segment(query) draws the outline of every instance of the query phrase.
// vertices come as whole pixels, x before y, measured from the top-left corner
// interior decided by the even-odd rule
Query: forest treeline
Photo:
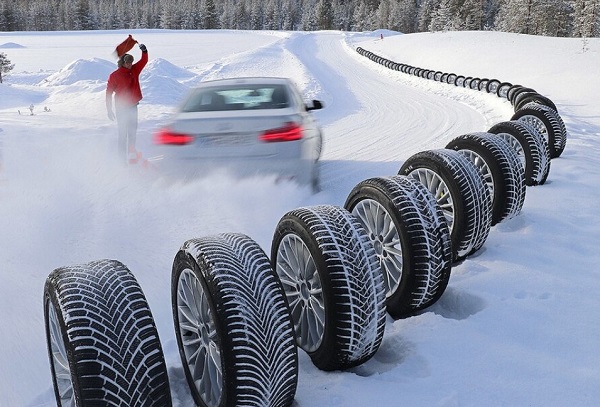
[[[538,35],[569,37],[600,37],[600,0],[0,0],[0,31],[58,31],[148,28],[173,29],[217,29],[310,31],[325,30],[361,31],[379,29],[387,29],[408,33],[430,31],[470,30],[493,30]]]

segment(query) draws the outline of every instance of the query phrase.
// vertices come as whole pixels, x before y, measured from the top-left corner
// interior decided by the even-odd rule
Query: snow
[[[193,405],[183,374],[173,330],[170,293],[170,270],[175,253],[185,240],[223,232],[246,233],[269,254],[274,228],[284,212],[302,206],[322,204],[342,205],[352,188],[367,177],[395,175],[406,158],[421,150],[443,148],[453,137],[487,128],[512,116],[511,104],[495,96],[412,77],[387,69],[355,53],[356,45],[402,63],[470,76],[488,77],[532,87],[554,100],[570,133],[564,155],[553,160],[547,184],[528,188],[522,213],[493,227],[482,250],[453,268],[449,286],[439,302],[418,316],[396,321],[388,320],[382,345],[372,360],[348,372],[321,372],[301,351],[297,406],[596,406],[600,397],[599,300],[600,188],[600,122],[596,102],[599,89],[600,39],[565,39],[490,32],[454,32],[401,35],[387,30],[368,33],[316,32],[175,31],[141,30],[130,33],[149,48],[150,62],[144,72],[138,147],[149,156],[153,129],[165,120],[185,90],[199,81],[230,76],[267,75],[292,77],[307,99],[322,99],[326,108],[314,113],[324,128],[325,142],[321,171],[323,191],[314,195],[306,188],[268,178],[238,180],[224,173],[189,182],[163,179],[156,172],[122,168],[115,162],[115,125],[106,118],[103,83],[115,62],[110,52],[130,31],[0,33],[0,40],[15,68],[0,87],[0,306],[0,406],[55,406],[44,333],[42,296],[45,278],[55,268],[106,258],[119,259],[133,271],[144,290],[157,323],[168,366],[175,407]],[[34,115],[29,115],[29,104],[35,104]]]

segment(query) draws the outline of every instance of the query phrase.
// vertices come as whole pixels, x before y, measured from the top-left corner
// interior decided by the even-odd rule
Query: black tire
[[[473,90],[479,90],[479,84],[481,80],[480,78],[472,78],[469,84],[469,88]]]
[[[464,87],[464,85],[465,77],[462,75],[458,75],[455,79],[454,84],[455,86],[460,87]]]
[[[443,73],[444,72],[438,71],[434,73],[434,80],[438,82],[442,81]]]
[[[507,92],[507,100],[512,104],[514,101],[514,97],[520,93],[521,93],[525,91],[536,91],[532,89],[518,84],[510,87]]]
[[[513,86],[511,83],[507,82],[502,82],[504,83],[499,84],[496,91],[497,96],[503,98],[507,98],[508,93],[509,89]]]
[[[291,310],[298,346],[307,353],[316,367],[326,371],[347,369],[362,364],[373,356],[380,346],[384,331],[386,315],[384,281],[374,247],[361,223],[345,209],[328,205],[321,205],[295,209],[285,214],[277,224],[272,243],[272,263],[283,284]]]
[[[388,313],[395,319],[407,317],[431,305],[440,298],[447,286],[452,264],[452,253],[449,229],[444,215],[432,194],[419,182],[407,176],[393,176],[365,180],[355,186],[346,200],[345,207],[361,221],[374,245],[383,272],[386,292],[386,304]]]
[[[483,78],[479,81],[478,86],[478,90],[481,91],[486,91],[487,93],[487,86],[490,81],[490,80],[486,78]]]
[[[520,87],[512,92],[509,101],[510,99],[511,104],[514,106],[517,101],[517,98],[521,95],[529,93],[537,93],[534,89],[526,87]]]
[[[512,146],[524,167],[525,177],[525,182],[527,186],[543,185],[548,177],[550,166],[550,159],[547,144],[542,136],[536,132],[533,128],[523,122],[513,120],[499,123],[491,127],[488,132],[501,136],[508,144]]]
[[[473,77],[466,77],[463,82],[463,87],[466,88],[471,88],[471,82],[473,79]]]
[[[447,82],[452,85],[455,85],[455,82],[457,78],[457,75],[453,73],[449,73],[447,77]]]
[[[459,261],[480,249],[486,241],[491,225],[491,203],[490,196],[483,178],[475,166],[464,155],[449,149],[440,149],[420,152],[406,160],[399,171],[400,175],[408,175],[418,180],[425,185],[436,198],[446,217],[450,228],[454,260]]]
[[[489,80],[486,86],[486,90],[488,93],[497,94],[498,87],[502,84],[501,83],[499,80],[495,79],[490,79],[492,80]]]
[[[490,193],[492,209],[492,226],[504,220],[516,216],[521,210],[524,202],[526,189],[525,182],[524,169],[516,153],[507,142],[497,135],[489,133],[473,133],[457,137],[449,143],[446,147],[460,152],[470,159],[481,172]]]
[[[242,234],[227,233],[186,241],[175,256],[172,272],[172,306],[177,341],[185,375],[195,402],[198,406],[290,406],[293,402],[297,386],[298,374],[298,359],[292,322],[282,285],[271,267],[268,257],[253,240]]]
[[[547,97],[535,92],[525,92],[527,93],[522,93],[515,97],[514,108],[515,112],[523,108],[527,104],[532,102],[549,107],[558,112],[557,108],[553,101]]]
[[[536,103],[530,103],[525,105],[514,114],[511,120],[516,120],[527,123],[542,135],[548,145],[550,158],[556,158],[561,155],[565,148],[567,140],[567,132],[565,124],[559,114],[553,108]]]
[[[439,81],[443,83],[448,83],[448,78],[449,74],[447,73],[442,73],[441,77],[440,77]]]
[[[169,382],[163,353],[154,320],[141,288],[133,275],[122,263],[112,260],[101,260],[86,264],[55,269],[47,278],[44,290],[44,312],[47,344],[55,396],[58,406],[172,406]]]

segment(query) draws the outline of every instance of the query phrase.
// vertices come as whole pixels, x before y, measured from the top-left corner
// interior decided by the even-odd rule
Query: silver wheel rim
[[[486,162],[480,155],[475,152],[471,150],[460,150],[459,152],[468,158],[476,167],[479,171],[483,177],[484,181],[488,188],[490,195],[493,201],[494,193],[494,178],[491,170]]]
[[[525,152],[521,144],[518,139],[511,135],[507,133],[499,133],[498,136],[500,136],[503,140],[507,142],[516,154],[520,162],[524,169],[526,164],[526,159]]]
[[[192,270],[184,269],[179,278],[177,288],[177,303],[179,331],[188,368],[199,395],[207,406],[220,406],[223,388],[223,379],[218,335],[206,293],[201,283]]]
[[[320,277],[314,260],[306,244],[296,234],[288,234],[283,237],[277,250],[276,271],[283,285],[291,311],[298,346],[307,352],[315,352],[322,343],[325,325],[325,300]]]
[[[453,198],[447,185],[441,177],[435,172],[426,168],[420,168],[411,172],[410,175],[424,185],[434,196],[443,212],[448,224],[451,233],[453,230],[454,221],[455,215],[455,210]]]
[[[548,131],[544,122],[537,117],[532,115],[524,115],[517,120],[530,126],[545,138],[548,143],[549,139]]]
[[[63,339],[56,310],[52,302],[48,299],[46,305],[48,308],[48,326],[50,337],[50,345],[52,356],[53,371],[55,376],[61,407],[74,407],[76,406],[71,373],[68,360],[67,353]]]
[[[369,199],[363,199],[353,209],[352,214],[358,217],[368,232],[370,240],[372,241],[381,266],[384,273],[384,282],[386,286],[386,298],[389,298],[397,289],[401,281],[403,268],[403,258],[400,238],[398,231],[394,222],[387,210],[377,201]]]

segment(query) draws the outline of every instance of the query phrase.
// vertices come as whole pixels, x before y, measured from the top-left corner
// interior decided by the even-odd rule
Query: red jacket
[[[115,93],[116,105],[136,105],[142,98],[142,94],[139,82],[139,77],[142,70],[148,61],[148,52],[142,52],[140,60],[132,65],[131,69],[120,67],[109,75],[106,92],[106,106],[112,108],[112,95]]]

